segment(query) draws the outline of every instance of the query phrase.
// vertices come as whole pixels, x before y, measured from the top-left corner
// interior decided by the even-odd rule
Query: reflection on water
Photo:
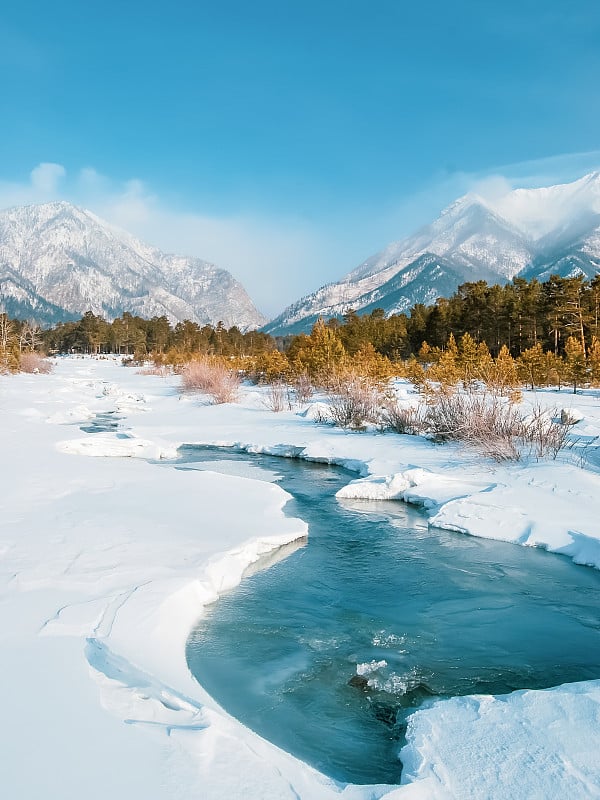
[[[192,673],[227,710],[257,732],[336,779],[361,783],[398,782],[401,769],[397,754],[403,742],[407,715],[433,698],[476,693],[505,693],[520,688],[543,688],[566,682],[600,677],[600,573],[546,552],[432,529],[418,512],[398,502],[336,502],[334,493],[353,476],[343,470],[312,463],[226,452],[227,471],[238,460],[242,470],[265,470],[264,479],[280,476],[281,485],[295,497],[285,510],[309,522],[309,543],[282,560],[276,555],[272,567],[247,577],[238,588],[218,601],[189,637],[187,656]],[[178,465],[202,470],[204,458],[214,471],[220,468],[215,450],[186,448]]]

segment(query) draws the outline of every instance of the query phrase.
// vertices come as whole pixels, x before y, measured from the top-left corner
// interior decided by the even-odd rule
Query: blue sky
[[[568,180],[600,165],[600,6],[596,0],[497,3],[382,0],[277,0],[157,3],[152,0],[89,4],[59,0],[46,4],[24,0],[0,11],[0,206],[61,197],[85,204],[157,245],[217,261],[242,280],[261,309],[270,314],[323,283],[340,277],[369,255],[430,219],[442,206],[489,175],[503,175],[513,186]]]

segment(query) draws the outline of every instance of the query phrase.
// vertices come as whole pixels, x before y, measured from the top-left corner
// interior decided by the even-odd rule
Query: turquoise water
[[[337,780],[361,783],[398,782],[402,767],[397,755],[403,743],[407,715],[433,698],[478,693],[504,693],[521,688],[544,688],[562,683],[600,677],[600,573],[545,552],[428,528],[423,515],[399,502],[337,502],[334,492],[354,476],[341,469],[299,461],[195,448],[182,449],[179,467],[248,474],[270,480],[279,475],[279,484],[294,496],[285,511],[309,522],[309,543],[263,571],[247,577],[238,588],[219,600],[188,638],[187,657],[191,671],[224,708],[261,735]]]

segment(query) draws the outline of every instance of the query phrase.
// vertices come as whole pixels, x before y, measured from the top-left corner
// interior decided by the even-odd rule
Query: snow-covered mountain
[[[242,286],[226,271],[199,259],[167,254],[138,240],[105,222],[89,211],[78,208],[66,202],[54,202],[41,205],[18,207],[0,212],[0,308],[17,317],[48,323],[77,318],[89,310],[111,319],[127,311],[147,318],[164,315],[172,322],[188,319],[202,324],[222,322],[228,327],[235,324],[244,329],[258,327],[265,322]]]
[[[518,275],[545,280],[552,274],[594,276],[600,269],[600,173],[592,173],[572,183],[536,189],[517,189],[492,200],[473,194],[465,195],[446,208],[434,222],[404,240],[394,243],[359,266],[339,282],[324,286],[290,306],[264,328],[270,333],[289,333],[309,330],[318,317],[340,316],[352,309],[364,314],[378,307],[390,314],[406,311],[416,303],[431,304],[440,296],[450,296],[461,283],[483,279],[491,283],[503,283]]]

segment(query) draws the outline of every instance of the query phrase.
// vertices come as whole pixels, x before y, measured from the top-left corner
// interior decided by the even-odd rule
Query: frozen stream
[[[406,717],[417,707],[433,698],[478,693],[503,694],[519,688],[539,688],[600,677],[600,573],[543,551],[431,529],[417,511],[398,502],[339,502],[334,493],[354,476],[344,470],[306,462],[206,448],[182,448],[178,469],[206,469],[278,481],[294,498],[285,510],[309,522],[309,544],[245,579],[238,588],[219,600],[190,636],[187,649],[188,665],[201,684],[232,714],[260,734],[334,778],[359,783],[398,783],[401,770],[398,754],[403,742]]]

